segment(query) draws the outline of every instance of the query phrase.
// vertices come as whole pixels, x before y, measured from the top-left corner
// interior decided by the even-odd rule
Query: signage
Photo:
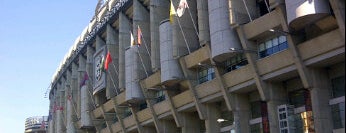
[[[94,55],[94,64],[93,68],[94,74],[93,79],[94,83],[93,90],[93,94],[95,94],[100,91],[104,89],[106,86],[106,74],[104,70],[104,63],[106,52],[106,48],[105,46],[98,50],[97,50],[95,54]]]

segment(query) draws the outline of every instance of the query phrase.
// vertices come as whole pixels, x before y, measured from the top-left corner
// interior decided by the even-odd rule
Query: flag
[[[109,66],[109,65],[112,61],[112,60],[109,50],[106,56],[105,63],[105,67],[104,67],[106,71],[108,70]]]
[[[87,80],[89,80],[89,78],[87,72],[85,72],[84,75],[83,79],[80,84],[80,88],[81,87],[85,85]]]
[[[105,62],[105,58],[103,54],[101,57],[101,64],[100,62],[101,65],[100,70],[104,70],[105,65],[104,67]]]
[[[137,35],[137,39],[138,45],[139,47],[142,43],[142,32],[138,24]]]
[[[178,17],[181,17],[184,13],[186,8],[189,8],[188,4],[186,0],[180,0],[180,1],[179,5],[177,9],[177,13]]]
[[[131,38],[131,44],[130,45],[131,47],[135,45],[135,42],[134,37],[131,31],[130,30]]]
[[[173,18],[176,14],[175,8],[174,8],[172,0],[171,0],[170,9],[170,20],[169,18],[171,25],[173,22]]]

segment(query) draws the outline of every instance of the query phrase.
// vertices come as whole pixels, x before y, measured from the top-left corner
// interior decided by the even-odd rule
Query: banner
[[[93,84],[93,93],[94,95],[105,88],[106,86],[106,71],[105,73],[103,66],[104,68],[104,64],[106,53],[106,48],[105,46],[98,50],[97,50],[95,54],[94,55],[94,64],[93,68],[94,72],[93,79],[94,83]]]

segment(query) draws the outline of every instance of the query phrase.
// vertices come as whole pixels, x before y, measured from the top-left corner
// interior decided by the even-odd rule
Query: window
[[[250,106],[251,110],[251,118],[253,119],[261,117],[261,102],[259,101],[255,101],[257,102],[251,102],[250,104],[251,108]]]
[[[198,83],[200,84],[211,80],[215,78],[215,73],[214,68],[205,68],[207,69],[202,69],[202,70],[198,72]]]
[[[260,16],[262,16],[268,13],[268,6],[270,5],[266,5],[270,2],[268,0],[264,1],[266,0],[257,0],[257,7],[259,11]]]
[[[240,54],[236,56],[229,59],[224,62],[226,72],[230,72],[230,71],[238,69],[243,66],[248,64],[248,62],[246,58],[243,54]]]
[[[335,98],[343,96],[345,96],[345,76],[341,76],[341,77],[334,78],[331,80],[332,84],[332,97]]]
[[[157,103],[161,102],[165,100],[165,96],[164,91],[160,90],[161,91],[156,92],[156,103]]]
[[[262,128],[262,124],[261,123],[257,123],[257,124],[250,125],[250,133],[263,133]]]
[[[286,36],[278,36],[280,37],[276,37],[272,39],[268,40],[265,42],[260,44],[258,48],[259,54],[258,53],[259,57],[259,58],[263,58],[269,56],[273,54],[284,50],[288,48],[288,45]]]
[[[145,102],[143,102],[139,104],[139,110],[142,110],[147,108],[147,103]]]
[[[310,94],[308,90],[306,89],[299,89],[301,90],[297,90],[289,93],[289,100],[291,105],[294,105],[295,109],[296,108],[303,106],[304,106],[311,104],[306,102],[310,102],[309,97],[310,99]]]
[[[342,103],[331,105],[332,112],[333,126],[334,129],[344,128],[345,126],[345,104],[343,101]]]
[[[132,115],[131,109],[130,108],[126,108],[124,111],[124,117],[128,117]]]

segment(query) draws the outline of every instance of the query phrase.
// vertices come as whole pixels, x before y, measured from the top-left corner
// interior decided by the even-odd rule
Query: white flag
[[[181,17],[184,13],[186,8],[189,8],[188,4],[186,0],[180,0],[180,1],[179,5],[177,9],[177,13],[178,17]]]

